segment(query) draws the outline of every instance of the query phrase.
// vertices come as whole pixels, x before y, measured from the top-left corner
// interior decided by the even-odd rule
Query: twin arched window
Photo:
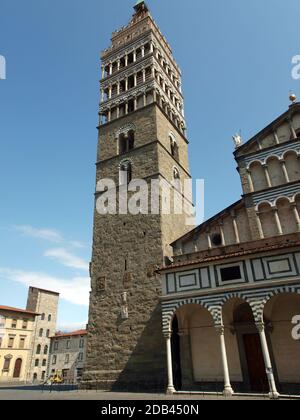
[[[175,137],[173,133],[170,133],[169,135],[170,145],[171,153],[174,158],[178,160],[178,145]]]
[[[119,154],[124,154],[129,152],[134,149],[135,139],[135,134],[133,130],[131,130],[127,133],[121,133],[119,137]]]

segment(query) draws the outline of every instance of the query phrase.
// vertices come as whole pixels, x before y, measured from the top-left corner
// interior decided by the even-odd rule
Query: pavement
[[[221,395],[185,394],[177,394],[171,395],[147,393],[135,393],[123,392],[125,393],[98,391],[66,390],[65,388],[47,389],[37,386],[20,386],[0,385],[0,400],[67,400],[111,401],[125,400],[132,401],[194,401],[217,400],[264,400],[268,401],[268,398],[263,396],[234,396],[230,398],[226,398]]]

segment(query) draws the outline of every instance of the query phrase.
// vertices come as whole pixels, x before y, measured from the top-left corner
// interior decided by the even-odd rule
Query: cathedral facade
[[[104,178],[112,180],[120,193],[134,179],[142,179],[150,186],[155,179],[174,187],[174,181],[190,180],[188,152],[180,70],[173,57],[171,48],[155,23],[144,1],[137,1],[130,24],[113,33],[111,46],[102,53],[102,68],[100,116],[96,179],[97,183],[94,220],[93,255],[90,269],[91,287],[86,366],[83,379],[84,386],[90,388],[139,390],[144,389],[166,389],[170,394],[179,391],[222,391],[226,396],[238,392],[265,393],[276,399],[280,393],[296,392],[300,383],[300,342],[292,335],[293,321],[300,311],[300,105],[293,96],[288,110],[253,138],[243,144],[240,136],[235,136],[235,155],[243,191],[241,199],[200,226],[191,230],[185,212],[134,214],[123,212],[99,214],[97,202],[109,188],[101,190],[98,186]],[[181,190],[182,202],[190,202],[190,198]]]

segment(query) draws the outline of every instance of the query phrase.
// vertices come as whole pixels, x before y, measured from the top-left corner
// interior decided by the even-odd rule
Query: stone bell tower
[[[84,374],[84,386],[92,388],[96,386],[107,389],[147,389],[165,386],[165,345],[161,330],[160,281],[155,272],[156,265],[162,265],[165,259],[172,256],[171,243],[191,229],[186,223],[186,216],[171,211],[171,214],[113,214],[100,215],[95,205],[93,247],[91,270],[91,287],[86,370]],[[134,8],[134,14],[128,25],[113,33],[111,46],[102,53],[102,68],[100,117],[96,180],[111,179],[118,185],[117,191],[132,179],[143,179],[150,185],[152,180],[159,180],[171,185],[174,179],[189,179],[188,145],[181,88],[181,72],[174,59],[169,45],[154,21],[145,2],[139,0]],[[96,192],[96,203],[101,193]],[[182,194],[183,200],[188,199]]]

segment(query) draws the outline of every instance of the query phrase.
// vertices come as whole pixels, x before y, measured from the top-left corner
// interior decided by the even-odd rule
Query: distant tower
[[[29,288],[27,303],[27,310],[35,312],[40,315],[36,317],[35,330],[33,334],[32,355],[27,380],[40,382],[46,379],[46,374],[48,367],[48,360],[50,349],[50,337],[55,335],[56,329],[59,294],[58,293],[32,287]]]
[[[173,254],[169,243],[190,230],[183,215],[100,215],[95,211],[94,224],[93,253],[91,267],[91,288],[86,371],[84,375],[85,386],[111,389],[122,388],[151,388],[165,385],[165,345],[161,331],[160,282],[154,270]],[[174,59],[169,45],[153,20],[144,1],[139,1],[134,8],[135,12],[129,25],[112,34],[112,46],[102,53],[102,70],[100,120],[97,165],[97,182],[104,178],[113,179],[117,185],[122,185],[133,179],[145,179],[149,185],[153,179],[166,181],[169,185],[176,179],[190,179],[186,130],[181,89],[181,72]]]

